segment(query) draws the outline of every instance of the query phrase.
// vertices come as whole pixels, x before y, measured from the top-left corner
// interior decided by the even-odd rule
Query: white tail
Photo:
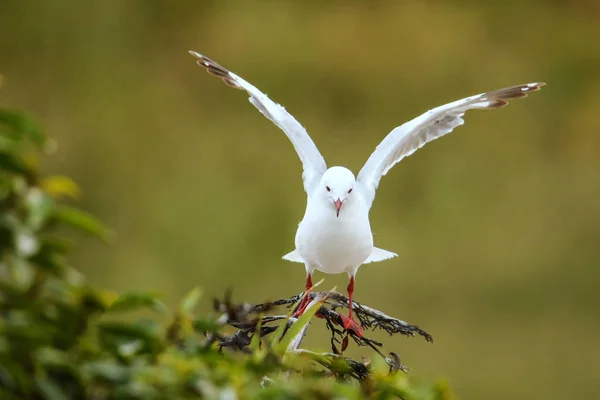
[[[378,248],[374,247],[371,254],[368,257],[363,264],[377,262],[393,258],[399,256],[395,253],[391,252]],[[289,261],[293,262],[304,263],[303,259],[296,250],[295,250],[283,256],[283,259]]]
[[[304,263],[304,261],[297,251],[295,250],[283,256],[283,259],[289,261],[293,262]]]
[[[399,256],[395,253],[391,252],[378,248],[374,247],[371,254],[369,256],[364,262],[363,264],[377,262],[393,258]]]

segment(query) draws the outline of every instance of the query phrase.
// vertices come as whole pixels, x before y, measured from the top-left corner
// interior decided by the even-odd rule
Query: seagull
[[[340,314],[344,328],[362,337],[363,329],[352,317],[355,276],[361,265],[391,259],[398,254],[374,247],[369,214],[380,180],[394,165],[431,141],[447,134],[464,123],[463,117],[466,111],[473,109],[495,109],[507,105],[509,100],[527,96],[529,92],[537,91],[546,83],[538,82],[514,86],[472,96],[431,109],[418,117],[393,129],[375,149],[356,177],[349,169],[341,166],[328,167],[323,157],[303,126],[283,107],[269,99],[266,95],[248,82],[205,56],[193,51],[189,51],[209,73],[220,78],[228,85],[247,92],[250,103],[283,131],[292,143],[303,165],[303,184],[307,197],[306,211],[295,236],[295,250],[285,255],[283,259],[304,264],[306,269],[306,292],[310,291],[313,285],[312,276],[314,269],[329,274],[347,273],[350,282],[347,287],[349,312],[347,317]],[[302,315],[309,303],[305,295],[294,316]]]

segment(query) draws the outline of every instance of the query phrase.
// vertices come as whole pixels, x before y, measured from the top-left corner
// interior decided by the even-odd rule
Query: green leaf
[[[1,168],[12,173],[29,176],[33,173],[26,164],[21,160],[12,155],[4,153],[0,153],[0,168]]]
[[[281,355],[285,353],[290,345],[294,339],[310,321],[311,319],[319,309],[325,300],[324,298],[317,302],[316,302],[306,309],[304,312],[297,320],[288,330],[280,342],[275,348],[275,352]]]
[[[306,291],[301,299],[292,307],[290,309],[287,315],[287,319],[282,323],[278,327],[271,337],[270,347],[274,348],[277,342],[281,340],[286,327],[289,320],[292,315],[294,309],[297,307],[304,297],[308,295]],[[324,282],[325,278],[323,278],[312,286],[311,290],[313,290]]]
[[[22,397],[14,395],[7,390],[3,389],[0,385],[0,399],[7,400],[22,400]]]
[[[108,292],[92,290],[88,288],[82,293],[80,303],[82,307],[82,311],[86,313],[91,313],[101,311],[105,311],[113,304],[115,300],[109,297],[111,296],[106,294]],[[116,299],[118,295],[115,294]]]
[[[27,138],[37,145],[42,146],[46,143],[46,139],[32,119],[29,118],[20,112],[0,109],[0,124],[3,124],[10,128],[13,134],[19,138]]]
[[[206,332],[214,333],[218,332],[221,326],[214,319],[207,317],[200,318],[194,319],[193,323],[194,331],[203,333]]]
[[[73,199],[77,199],[81,196],[81,191],[77,184],[73,180],[68,177],[64,176],[53,176],[42,180],[41,186],[46,193],[55,198],[68,197]]]
[[[71,240],[67,238],[51,235],[40,235],[39,237],[42,244],[42,248],[60,254],[66,254],[71,248],[73,244]]]
[[[182,300],[179,307],[180,314],[186,315],[192,313],[198,302],[202,294],[202,290],[197,287],[191,290]]]
[[[129,311],[138,310],[144,308],[149,308],[157,312],[166,313],[167,309],[166,305],[153,294],[143,293],[127,293],[119,296],[113,304],[109,307],[108,311]]]
[[[35,380],[37,386],[42,398],[48,400],[68,400],[69,396],[55,383],[49,379],[45,377],[36,377]]]
[[[98,332],[100,336],[101,342],[106,350],[110,350],[115,354],[121,355],[123,349],[123,345],[127,345],[135,341],[140,341],[136,346],[136,351],[139,350],[139,354],[156,353],[162,346],[162,339],[161,330],[157,323],[153,322],[140,322],[134,323],[112,322],[103,322],[98,324]]]
[[[130,373],[129,369],[119,364],[113,360],[99,360],[97,361],[88,363],[83,365],[81,369],[82,374],[89,380],[98,380],[107,382],[122,383],[126,382],[130,378]]]
[[[4,129],[0,129],[0,151],[12,154],[19,152],[22,148],[22,143],[18,139],[11,135]]]
[[[47,242],[42,242],[41,245],[37,251],[30,259],[31,262],[37,265],[37,267],[41,268],[58,276],[62,276],[62,272],[68,267],[64,260],[63,253],[57,251],[57,249],[53,243]]]
[[[0,358],[0,386],[16,392],[28,392],[30,389],[31,381],[30,374],[25,371],[22,365],[8,357],[4,356]]]
[[[37,362],[42,365],[47,366],[56,366],[67,367],[72,366],[73,363],[68,354],[68,353],[59,350],[52,347],[42,347],[37,349],[34,355]]]
[[[78,209],[61,205],[54,208],[53,218],[59,222],[63,223],[72,227],[93,235],[103,240],[108,241],[113,235],[112,231],[105,225],[97,219],[89,214]]]
[[[254,333],[252,337],[250,345],[250,349],[256,354],[260,349],[260,344],[262,323],[262,319],[264,315],[262,312],[259,316],[258,322],[254,330]]]
[[[287,315],[287,318],[281,323],[280,324],[272,335],[269,344],[271,348],[275,347],[277,342],[279,342],[282,338],[284,332],[289,320],[294,310],[298,304],[294,305],[296,306],[291,307]]]

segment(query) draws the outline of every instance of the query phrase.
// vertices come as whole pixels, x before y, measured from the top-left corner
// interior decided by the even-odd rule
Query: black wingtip
[[[486,93],[481,100],[486,100],[490,102],[485,108],[501,108],[507,105],[510,100],[526,97],[531,92],[538,91],[547,84],[544,82],[534,82],[501,89]]]
[[[197,64],[205,68],[207,72],[222,79],[226,84],[235,88],[241,88],[240,86],[231,75],[229,71],[211,59],[203,55],[192,50],[188,50],[190,54],[198,59]]]

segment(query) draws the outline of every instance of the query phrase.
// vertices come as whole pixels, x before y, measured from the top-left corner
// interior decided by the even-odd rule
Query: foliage
[[[33,150],[50,148],[51,144],[30,119],[17,112],[0,110],[0,314],[0,399],[77,399],[240,398],[376,398],[401,397],[407,399],[447,399],[450,395],[445,385],[420,383],[402,373],[389,373],[386,363],[370,365],[364,380],[350,382],[347,365],[327,358],[323,355],[306,351],[299,354],[286,352],[288,345],[308,320],[308,314],[282,336],[280,330],[267,341],[256,336],[238,352],[223,348],[220,343],[227,334],[227,318],[195,315],[194,310],[201,297],[200,290],[194,290],[184,297],[179,308],[171,313],[158,297],[152,294],[134,293],[118,294],[93,288],[77,270],[65,261],[71,245],[64,228],[73,228],[105,240],[111,237],[110,230],[90,215],[64,204],[65,198],[77,198],[79,190],[71,180],[63,176],[43,178],[38,169]],[[143,310],[154,311],[155,319],[124,318],[122,313]],[[328,365],[329,376],[318,368]],[[159,324],[158,319],[169,321],[167,325]]]

